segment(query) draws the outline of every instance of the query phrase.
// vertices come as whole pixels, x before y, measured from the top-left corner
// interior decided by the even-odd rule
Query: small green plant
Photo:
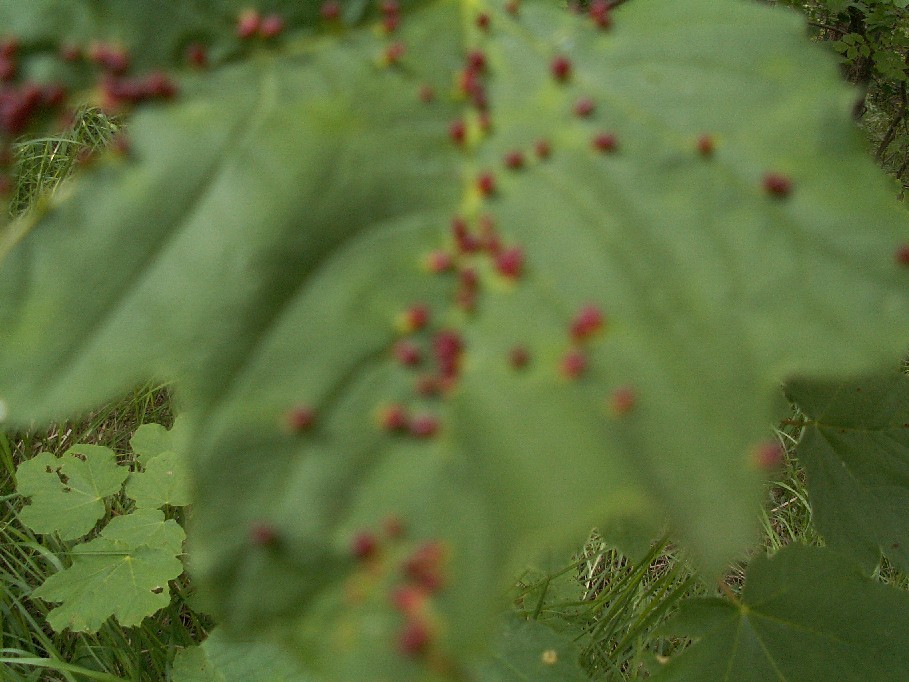
[[[180,507],[189,504],[189,481],[183,449],[176,443],[180,434],[168,432],[158,425],[144,425],[137,430],[132,443],[139,469],[135,471],[117,463],[115,452],[106,447],[94,445],[75,445],[58,457],[44,451],[17,467],[17,492],[30,501],[20,512],[19,520],[37,534],[55,534],[70,547],[61,560],[67,568],[49,577],[30,596],[61,604],[49,612],[47,619],[53,629],[95,632],[113,615],[122,626],[134,626],[168,604],[171,598],[168,582],[183,573],[182,552],[184,532],[175,520],[166,518],[162,508]],[[122,492],[134,502],[131,512],[113,517],[96,533],[95,526],[108,512],[106,501]]]
[[[203,598],[231,638],[268,640],[319,679],[541,679],[645,670],[656,679],[898,679],[906,670],[909,594],[877,580],[883,560],[906,567],[905,416],[904,384],[898,372],[909,324],[909,244],[904,217],[852,127],[848,108],[855,95],[840,83],[831,57],[805,40],[799,17],[737,0],[595,2],[573,14],[542,0],[312,3],[275,0],[258,9],[224,0],[199,13],[169,2],[60,4],[66,23],[17,3],[0,3],[0,23],[17,35],[9,56],[24,70],[47,61],[107,110],[132,113],[123,147],[12,223],[0,238],[0,413],[17,428],[89,409],[148,376],[172,380],[187,414],[187,454],[194,484],[190,566]],[[806,415],[795,438],[823,547],[789,546],[749,562],[742,588],[723,579],[729,563],[748,555],[758,536],[761,497],[786,457],[772,426],[788,415],[787,399]],[[554,614],[549,570],[528,583],[519,614],[506,621],[493,664],[485,657],[514,575],[547,549],[565,553],[595,526],[606,544],[578,559],[589,570],[565,617]],[[40,459],[35,496],[104,498],[104,489],[64,486],[89,463]],[[682,569],[653,569],[667,542],[667,537],[711,587],[701,599]],[[219,657],[217,642],[182,654],[180,666],[204,667]],[[131,491],[152,508],[173,498],[135,482]],[[139,550],[120,546],[102,531],[91,543],[121,555]],[[641,641],[654,637],[695,644],[651,651]],[[596,583],[596,562],[616,562],[610,585]],[[665,631],[658,621],[678,597],[679,615]],[[74,598],[57,585],[43,594],[66,605]],[[10,102],[28,102],[24,82],[9,92]],[[843,437],[860,432],[861,449]]]

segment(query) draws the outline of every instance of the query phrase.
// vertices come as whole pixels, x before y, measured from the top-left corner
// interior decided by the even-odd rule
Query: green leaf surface
[[[490,6],[490,31],[476,30],[469,3],[435,0],[407,10],[397,33],[385,38],[372,19],[361,27],[303,35],[206,74],[184,76],[181,101],[135,115],[129,158],[103,164],[0,242],[9,253],[0,272],[0,397],[12,423],[49,418],[94,404],[149,376],[175,380],[197,427],[191,447],[197,486],[193,552],[195,570],[226,621],[253,631],[281,618],[302,655],[337,679],[377,668],[419,679],[422,668],[393,650],[404,622],[388,605],[409,556],[428,540],[443,546],[444,588],[431,598],[432,660],[482,649],[509,576],[531,551],[580,541],[589,528],[617,523],[654,533],[666,517],[708,571],[717,570],[754,538],[763,475],[749,453],[771,433],[779,384],[793,374],[838,376],[886,366],[901,356],[909,317],[908,274],[893,258],[906,226],[848,117],[850,98],[827,55],[806,43],[796,17],[741,2],[636,0],[622,5],[608,33],[543,1],[524,1],[517,18]],[[523,250],[521,277],[504,277],[489,254],[458,255],[456,266],[478,275],[476,306],[466,313],[456,274],[428,275],[423,262],[430,251],[453,248],[449,225],[457,213],[475,229],[490,215],[505,246]],[[420,375],[439,371],[431,347],[440,330],[456,330],[463,343],[456,383],[437,397],[414,392]],[[487,136],[455,86],[466,51],[483,49],[492,126]],[[432,310],[428,328],[408,336],[428,357],[417,372],[393,360],[397,317],[417,301]],[[428,439],[389,433],[377,426],[376,414],[393,401],[438,418],[439,431]],[[604,332],[573,343],[571,321],[589,303],[607,316]],[[363,530],[378,534],[382,550],[373,562],[352,561],[350,543]],[[289,433],[286,414],[298,406],[313,407],[316,420],[304,433]],[[572,382],[559,367],[575,345],[583,349],[588,370]],[[616,389],[631,386],[635,407],[618,416],[608,408]],[[403,519],[408,533],[393,542],[379,530],[389,514]],[[572,76],[560,83],[550,73],[556,54],[572,59]],[[451,143],[448,125],[463,115],[468,121],[464,148]],[[407,45],[400,64],[388,67],[382,57],[393,40]],[[767,192],[769,172],[792,179],[791,193]],[[615,133],[614,153],[599,153],[591,143],[599,133]],[[531,360],[520,372],[509,365],[509,352],[520,344]],[[497,192],[483,197],[477,179],[486,170],[495,173]],[[590,97],[596,107],[586,118],[573,115],[579,99]],[[506,169],[504,154],[523,151],[523,169]],[[549,140],[552,154],[541,160],[533,151],[539,139]],[[437,97],[427,105],[417,94],[432,85]],[[698,152],[702,135],[710,135],[712,154]]]
[[[76,445],[68,450],[59,458],[45,452],[21,463],[17,469],[17,492],[31,500],[19,513],[19,519],[35,532],[43,534],[56,533],[64,540],[72,540],[86,535],[105,514],[104,497],[118,493],[129,472],[126,468],[117,465],[114,452],[108,448],[94,445]]]
[[[184,454],[175,452],[164,452],[149,460],[143,472],[132,473],[125,487],[126,494],[136,502],[137,508],[147,508],[156,509],[165,505],[176,506],[185,506],[191,503],[190,471]]]
[[[173,682],[305,682],[313,679],[300,668],[298,662],[272,643],[265,641],[254,641],[232,638],[216,627],[201,645],[181,650],[174,659]]]
[[[794,382],[787,387],[787,392],[803,411],[808,422],[796,452],[806,471],[815,524],[829,546],[850,554],[864,565],[869,572],[877,566],[882,553],[903,571],[909,571],[909,409],[909,378],[900,372],[848,382]]]
[[[750,565],[740,605],[716,598],[691,601],[670,625],[673,633],[701,640],[675,658],[654,677],[654,681],[747,682],[834,680],[840,682],[891,681],[904,680],[909,660],[909,593],[879,584],[862,575],[856,565],[827,549],[790,546],[770,560],[759,558]]]
[[[151,459],[164,452],[184,452],[189,438],[189,419],[182,415],[177,417],[171,429],[166,429],[162,424],[141,424],[130,439],[130,445],[138,461],[145,468]]]
[[[113,615],[122,627],[138,626],[142,619],[167,605],[171,599],[168,581],[182,574],[183,565],[179,558],[185,534],[174,520],[165,520],[161,511],[145,509],[113,518],[96,539],[72,548],[72,566],[51,576],[32,593],[32,597],[62,603],[49,612],[47,619],[53,630],[96,631]]]
[[[492,660],[478,668],[476,679],[480,682],[581,682],[589,679],[579,665],[579,652],[571,638],[557,633],[547,626],[535,621],[529,621],[516,616],[511,616],[494,643]]]

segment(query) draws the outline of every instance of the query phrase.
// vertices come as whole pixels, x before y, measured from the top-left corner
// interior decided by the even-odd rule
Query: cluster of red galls
[[[429,616],[431,601],[444,587],[444,567],[447,552],[444,545],[437,541],[429,541],[419,546],[402,561],[399,567],[400,583],[390,590],[389,599],[392,607],[403,616],[404,622],[397,634],[396,648],[403,655],[411,657],[424,654],[432,644],[433,628]],[[376,562],[381,556],[382,548],[376,535],[369,531],[363,531],[354,537],[351,544],[351,552],[358,561],[368,563]],[[386,534],[392,539],[398,539],[403,533],[403,526],[396,518],[386,522]]]
[[[459,333],[449,329],[440,329],[431,336],[432,355],[435,366],[433,372],[422,374],[416,378],[414,388],[417,396],[432,397],[451,390],[457,382],[460,371],[464,342]],[[378,422],[381,428],[392,433],[406,433],[413,437],[423,439],[436,435],[440,427],[438,417],[428,412],[411,413],[404,405],[396,403],[381,408],[378,415]],[[400,339],[392,347],[393,358],[404,367],[416,369],[422,366],[424,361],[424,351],[417,339],[409,337]],[[399,329],[409,334],[423,331],[429,323],[429,308],[423,304],[415,304],[399,315]]]
[[[19,41],[12,37],[0,41],[0,95],[0,133],[7,137],[14,137],[22,133],[38,113],[56,108],[64,102],[67,94],[65,89],[59,84],[37,84],[33,82],[15,83],[19,70]]]
[[[236,33],[239,38],[246,40],[256,37],[271,39],[281,34],[286,26],[282,15],[274,13],[263,16],[257,9],[247,9],[240,13],[237,19],[236,28]]]

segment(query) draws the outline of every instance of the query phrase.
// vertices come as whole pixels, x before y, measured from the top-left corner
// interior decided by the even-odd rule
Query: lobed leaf
[[[909,513],[909,378],[900,372],[845,382],[792,382],[786,390],[806,416],[807,424],[797,449],[798,458],[806,469],[814,522],[829,546],[850,555],[863,564],[869,573],[877,567],[882,553],[903,571],[909,571],[909,528],[906,523]]]
[[[180,558],[185,533],[174,520],[166,520],[159,510],[141,509],[127,515],[113,518],[96,539],[73,547],[71,566],[51,576],[32,593],[32,597],[62,603],[48,612],[47,621],[55,631],[64,630],[95,632],[113,615],[123,627],[138,626],[142,619],[167,605],[170,600],[168,581],[179,576],[184,569]]]
[[[136,459],[143,467],[147,466],[150,460],[165,452],[184,452],[189,436],[189,420],[182,415],[177,417],[171,429],[167,429],[163,425],[150,423],[140,425],[130,439],[130,447],[136,455]]]
[[[827,549],[792,546],[783,549],[772,559],[759,558],[750,565],[740,604],[720,599],[692,600],[670,626],[672,633],[696,638],[700,641],[668,663],[653,680],[696,680],[700,682],[726,681],[811,680],[837,679],[844,682],[903,679],[909,660],[907,634],[909,623],[909,596],[903,591],[882,585],[861,574],[856,565]]]
[[[126,494],[136,502],[137,509],[147,508],[156,509],[165,505],[176,506],[188,506],[191,502],[190,469],[183,453],[171,452],[164,452],[149,460],[144,470],[131,475],[125,487]]]
[[[72,540],[88,534],[105,514],[104,498],[118,493],[129,472],[126,468],[117,465],[114,452],[108,448],[95,445],[76,445],[65,452],[60,458],[45,451],[17,466],[17,492],[31,500],[19,513],[19,520],[38,534],[56,533],[64,540]]]

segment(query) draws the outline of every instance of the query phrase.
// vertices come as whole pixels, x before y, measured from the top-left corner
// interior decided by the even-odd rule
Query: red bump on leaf
[[[561,55],[554,57],[550,65],[550,69],[553,77],[560,82],[564,82],[568,80],[572,71],[572,66],[571,61],[566,57]]]
[[[519,370],[524,368],[529,364],[530,358],[529,352],[524,346],[515,346],[509,350],[509,363],[513,369]]]
[[[451,235],[454,237],[455,245],[460,253],[473,253],[480,250],[482,245],[475,235],[471,234],[467,226],[467,222],[459,216],[455,216],[451,222]]]
[[[578,349],[572,349],[561,359],[560,368],[562,375],[569,379],[577,379],[585,372],[587,365],[587,361],[583,352]]]
[[[100,42],[96,42],[89,47],[88,56],[90,60],[108,72],[117,75],[124,73],[129,66],[130,60],[129,54],[124,48]]]
[[[186,62],[191,66],[196,68],[203,69],[208,66],[208,55],[205,46],[199,43],[192,43],[187,46],[185,53]]]
[[[599,28],[604,29],[611,27],[612,21],[609,3],[605,0],[593,0],[590,5],[589,10],[589,15],[594,24]]]
[[[495,177],[491,172],[486,171],[482,173],[477,177],[476,184],[477,189],[482,197],[488,197],[495,194],[497,187]]]
[[[383,430],[393,432],[399,432],[407,430],[409,426],[409,417],[404,407],[399,404],[394,404],[383,407],[380,411],[378,417],[379,425]]]
[[[452,270],[454,266],[454,258],[450,252],[442,250],[437,250],[427,254],[424,260],[425,266],[430,273],[437,274],[447,272]]]
[[[41,105],[48,107],[55,107],[64,103],[67,96],[67,91],[65,87],[59,84],[47,84],[41,87]]]
[[[383,0],[380,5],[380,11],[385,15],[392,15],[399,14],[400,10],[400,5],[398,0]]]
[[[421,414],[412,418],[409,424],[409,430],[411,435],[417,438],[422,439],[433,437],[439,431],[439,422],[436,416],[429,414]]]
[[[328,22],[335,22],[340,18],[341,10],[340,4],[335,0],[328,0],[321,5],[320,12],[322,19]]]
[[[82,56],[82,49],[77,45],[69,43],[61,45],[58,51],[58,55],[62,61],[71,63],[79,60]]]
[[[267,548],[276,546],[278,542],[278,535],[273,525],[265,522],[255,522],[250,525],[248,531],[248,540],[252,546],[262,548]]]
[[[627,414],[633,410],[637,401],[637,394],[633,387],[629,386],[622,386],[615,389],[611,394],[609,398],[609,410],[615,416],[621,416]]]
[[[414,389],[417,394],[423,397],[434,397],[439,395],[442,391],[442,387],[440,379],[433,375],[426,374],[418,377],[415,383]],[[410,422],[408,421],[407,425],[409,429]]]
[[[905,267],[909,267],[909,244],[903,244],[896,249],[895,255],[895,259],[898,264]]]
[[[618,144],[617,136],[613,133],[605,132],[601,132],[594,136],[592,142],[592,146],[598,151],[604,153],[611,153],[617,150]]]
[[[449,136],[455,144],[460,145],[464,143],[466,136],[466,123],[462,120],[459,119],[452,122],[449,126]]]
[[[392,515],[385,518],[382,525],[385,535],[390,539],[399,539],[403,537],[406,531],[406,527],[404,522],[400,517]]]
[[[486,66],[486,56],[481,50],[474,50],[468,53],[466,61],[469,69],[475,72],[481,72],[485,70]]]
[[[445,558],[445,546],[439,541],[430,541],[417,548],[403,563],[402,570],[406,579],[422,588],[429,593],[437,592],[443,587],[442,565]]]
[[[17,55],[20,47],[20,42],[18,38],[14,37],[10,37],[0,40],[0,57],[13,58]]]
[[[536,156],[541,160],[549,158],[551,154],[551,146],[548,140],[542,139],[536,141],[534,147]]]
[[[410,333],[421,330],[427,326],[430,318],[430,310],[425,304],[419,303],[411,306],[398,315],[397,326],[402,333]]]
[[[127,135],[121,130],[111,139],[110,146],[111,150],[117,155],[123,157],[129,156],[131,148],[130,141]]]
[[[427,593],[418,586],[408,585],[403,585],[395,588],[390,595],[390,600],[393,607],[400,612],[406,615],[411,616],[422,612],[428,597]]]
[[[516,279],[520,277],[522,273],[524,262],[524,255],[523,250],[519,247],[515,246],[501,251],[495,258],[495,269],[502,275],[510,279]]]
[[[504,7],[506,12],[515,17],[518,15],[520,7],[520,0],[507,0]]]
[[[15,79],[18,69],[17,63],[14,58],[0,55],[0,82],[9,82]]]
[[[250,8],[241,12],[238,16],[236,24],[236,35],[241,39],[249,39],[258,33],[260,29],[262,20],[261,16],[257,10]]]
[[[397,64],[403,57],[406,52],[406,46],[401,42],[395,42],[388,46],[387,47],[384,54],[385,60],[387,64],[392,65]]]
[[[418,94],[420,101],[427,104],[433,102],[435,98],[435,91],[433,87],[425,84],[420,87]]]
[[[315,411],[310,406],[300,405],[288,411],[285,416],[285,423],[289,430],[294,433],[301,433],[311,429],[315,421]]]
[[[777,440],[760,443],[751,450],[750,457],[752,464],[762,471],[771,471],[776,469],[782,463],[785,453],[785,449]]]
[[[285,26],[283,17],[277,14],[269,14],[261,20],[259,31],[259,35],[266,39],[270,39],[280,35],[283,31]]]
[[[588,338],[601,329],[604,323],[604,317],[600,309],[593,305],[586,305],[578,311],[571,323],[570,328],[571,337],[578,342]]]
[[[713,155],[715,145],[713,137],[707,134],[702,134],[697,141],[697,149],[699,154],[704,157],[709,157]]]
[[[480,217],[479,222],[480,241],[483,249],[493,256],[497,256],[501,252],[502,248],[501,240],[497,231],[494,218],[491,215],[485,214]]]
[[[442,380],[457,378],[459,370],[460,355],[463,349],[463,342],[459,334],[451,330],[443,330],[437,333],[433,341],[433,350]]]
[[[400,15],[396,14],[388,14],[382,18],[382,29],[384,33],[389,34],[396,32],[400,24]]]
[[[406,340],[401,340],[396,342],[393,348],[393,354],[396,360],[401,364],[408,367],[414,367],[420,365],[422,361],[422,350],[415,344]]]
[[[586,118],[592,115],[596,108],[595,102],[590,98],[581,98],[574,104],[574,111],[575,115],[582,118]]]
[[[518,170],[524,167],[525,161],[523,153],[519,150],[514,150],[507,152],[504,156],[504,163],[506,167],[512,170]]]
[[[792,181],[788,176],[775,172],[769,172],[764,175],[763,182],[763,188],[770,195],[778,197],[786,197],[791,193],[792,187]]]
[[[481,30],[485,31],[489,29],[490,23],[490,16],[486,13],[481,13],[476,16],[475,22],[476,26]]]
[[[368,531],[364,531],[359,533],[352,539],[350,547],[352,556],[359,560],[365,560],[374,557],[378,550],[379,545],[375,535]]]
[[[474,291],[477,289],[479,282],[478,276],[476,270],[472,268],[463,268],[459,274],[459,283],[461,287]]]
[[[410,618],[398,635],[397,646],[398,651],[403,655],[409,657],[415,657],[419,656],[425,652],[431,641],[431,634],[428,626],[424,621]]]

